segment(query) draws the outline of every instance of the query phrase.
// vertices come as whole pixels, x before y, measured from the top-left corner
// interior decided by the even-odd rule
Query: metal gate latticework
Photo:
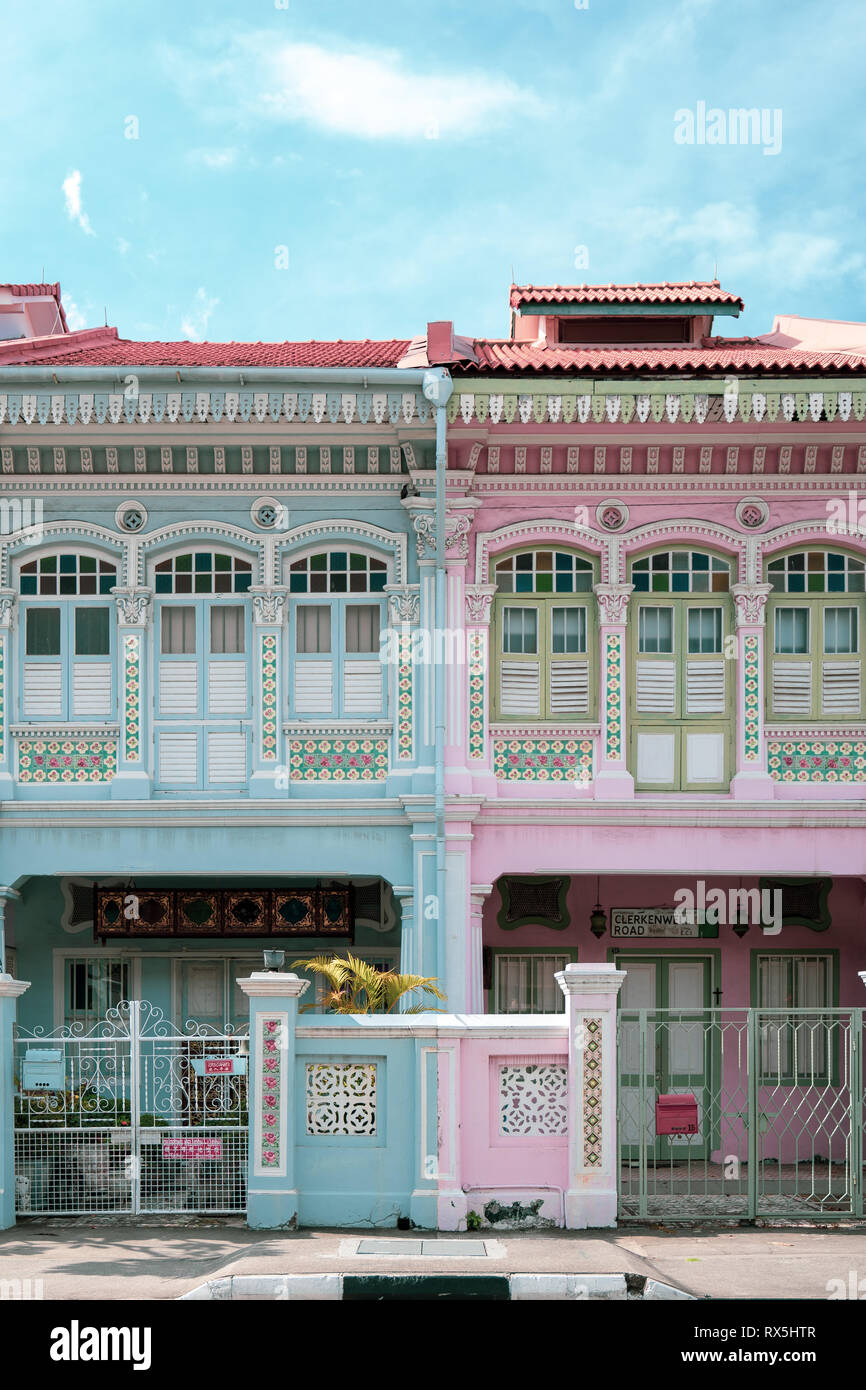
[[[621,1009],[618,1022],[618,1105],[620,1157],[619,1219],[672,1220],[786,1218],[823,1220],[863,1216],[863,1009],[676,1009]],[[693,1094],[697,1102],[697,1134],[656,1135],[656,1099],[661,1094]]]
[[[189,1022],[180,1031],[149,1001],[121,1001],[91,1030],[76,1022],[53,1031],[17,1029],[15,1047],[15,1144],[16,1206],[19,1214],[59,1214],[199,1212],[241,1212],[245,1211],[248,1131],[247,1096],[248,1030],[218,1032],[207,1025]],[[57,1082],[48,1089],[26,1089],[34,1065],[44,1058],[57,1070]]]

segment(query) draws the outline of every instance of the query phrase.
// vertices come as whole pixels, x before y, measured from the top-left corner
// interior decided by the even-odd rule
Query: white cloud
[[[62,188],[65,200],[66,210],[70,219],[76,222],[87,235],[95,235],[88,217],[82,207],[81,189],[82,177],[80,170],[73,170],[71,174],[63,181]]]
[[[74,332],[85,328],[87,324],[85,316],[74,301],[68,297],[64,297],[63,308],[69,329]]]
[[[863,254],[846,248],[842,240],[821,227],[807,224],[777,229],[763,221],[754,205],[739,205],[723,201],[706,204],[684,217],[672,211],[660,213],[649,208],[637,209],[634,216],[644,238],[657,240],[667,245],[682,248],[693,266],[699,262],[702,279],[710,274],[713,262],[718,261],[720,279],[732,281],[737,277],[760,274],[769,264],[780,282],[790,289],[804,289],[818,281],[838,279],[847,275],[862,275],[866,266]]]
[[[122,236],[118,236],[117,241],[117,249],[120,255],[126,255],[131,248],[131,243]]]
[[[210,298],[202,286],[196,292],[193,307],[182,320],[182,331],[185,337],[193,341],[202,341],[205,336],[209,319],[219,302],[219,298]]]
[[[214,90],[221,94],[220,116],[233,107],[250,117],[282,123],[303,122],[329,133],[373,140],[463,137],[499,125],[516,116],[543,113],[543,106],[533,93],[506,78],[475,71],[427,73],[411,70],[399,52],[367,49],[330,49],[313,43],[286,43],[275,46],[272,34],[254,34],[233,38],[230,52],[216,60],[191,58],[187,52],[167,51],[166,64],[182,92],[200,108],[211,103]]]
[[[229,169],[236,164],[238,157],[238,150],[232,147],[225,148],[205,148],[191,150],[188,157],[191,163],[202,165],[210,169],[218,171]]]

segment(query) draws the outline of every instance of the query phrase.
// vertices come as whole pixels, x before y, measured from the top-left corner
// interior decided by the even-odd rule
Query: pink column
[[[773,586],[767,584],[743,584],[731,587],[736,609],[737,639],[737,688],[736,771],[730,787],[733,797],[743,799],[771,799],[774,794],[773,782],[768,773],[766,747],[764,736],[765,682],[764,648],[766,603]]]
[[[626,973],[607,963],[571,964],[556,976],[566,998],[569,1044],[568,1182],[565,1201],[565,1225],[572,1230],[616,1225],[618,1152],[616,1095],[617,1091],[617,997]]]
[[[630,584],[617,583],[594,585],[599,611],[600,734],[597,765],[594,776],[594,794],[597,799],[629,799],[634,797],[634,780],[626,765],[627,740],[625,686],[626,662],[626,617],[629,598],[634,586]]]

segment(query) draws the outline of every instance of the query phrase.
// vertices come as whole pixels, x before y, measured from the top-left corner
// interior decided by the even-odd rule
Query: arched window
[[[116,700],[114,670],[115,621],[108,596],[119,581],[114,561],[73,551],[39,556],[20,565],[18,579],[21,601],[22,659],[21,663],[20,714],[24,721],[104,721],[113,718]]]
[[[374,718],[385,713],[386,691],[380,654],[380,633],[385,621],[385,588],[389,570],[384,560],[360,551],[332,550],[310,554],[289,563],[288,574],[291,614],[289,701],[292,718]]]
[[[251,560],[220,551],[198,550],[176,554],[155,563],[154,574],[157,678],[156,683],[156,747],[157,785],[164,790],[218,788],[237,789],[248,782],[251,697],[248,657],[250,649],[249,592],[254,574]]]
[[[630,761],[638,790],[726,790],[730,774],[735,687],[729,675],[725,639],[732,635],[733,621],[730,598],[731,560],[707,552],[680,547],[639,557],[631,563],[630,577],[635,589],[630,610]]]
[[[864,608],[866,601],[866,562],[847,552],[816,549],[788,552],[766,563],[766,579],[773,586],[768,605],[767,659],[769,664],[767,714],[770,719],[860,719],[863,713],[862,657]]]
[[[595,614],[592,589],[596,571],[592,561],[572,551],[543,548],[515,552],[494,562],[491,573],[497,589],[494,607],[495,659],[495,713],[496,718],[565,721],[589,717],[595,700],[592,680]]]

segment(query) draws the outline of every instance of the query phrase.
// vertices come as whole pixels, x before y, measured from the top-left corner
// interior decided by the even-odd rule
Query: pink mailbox
[[[697,1102],[693,1093],[658,1095],[656,1103],[656,1135],[683,1135],[696,1134],[698,1130]]]

